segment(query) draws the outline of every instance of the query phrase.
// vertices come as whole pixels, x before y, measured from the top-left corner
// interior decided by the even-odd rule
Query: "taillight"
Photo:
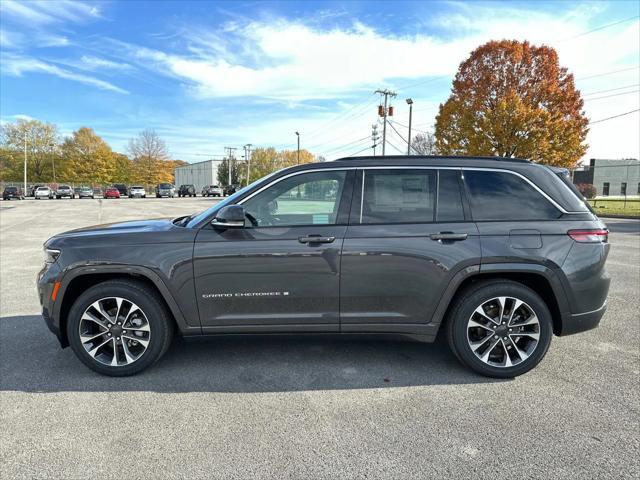
[[[609,231],[606,229],[577,229],[575,230],[570,230],[567,232],[570,237],[577,242],[584,243],[608,243],[608,235]]]

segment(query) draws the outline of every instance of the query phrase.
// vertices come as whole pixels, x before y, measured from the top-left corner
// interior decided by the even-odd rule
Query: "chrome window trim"
[[[362,189],[364,189],[364,176],[366,170],[387,170],[391,169],[412,170],[418,170],[422,169],[429,170],[457,170],[462,172],[464,178],[464,171],[487,171],[505,173],[514,175],[522,179],[533,188],[563,214],[582,214],[585,212],[577,211],[567,211],[533,182],[525,176],[517,172],[511,170],[491,167],[464,167],[442,166],[424,166],[402,165],[388,165],[386,166],[370,166],[348,167],[322,168],[297,171],[276,179],[275,179],[236,203],[240,205],[270,187],[284,180],[297,175],[320,172],[333,171],[363,170],[363,176]],[[361,192],[361,204],[360,209],[362,213],[363,192]]]

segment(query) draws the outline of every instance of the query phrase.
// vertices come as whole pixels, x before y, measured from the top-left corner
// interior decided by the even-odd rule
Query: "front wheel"
[[[459,360],[466,366],[483,375],[496,378],[509,378],[521,375],[534,368],[542,359],[548,350],[553,332],[551,315],[547,306],[540,296],[529,288],[516,282],[505,280],[478,282],[457,297],[447,318],[447,336],[450,347]]]
[[[159,360],[169,347],[173,334],[173,322],[160,297],[154,290],[141,283],[124,280],[112,280],[95,285],[80,295],[73,305],[68,315],[67,332],[69,342],[75,354],[83,363],[96,372],[111,376],[126,376],[135,374],[147,368]]]

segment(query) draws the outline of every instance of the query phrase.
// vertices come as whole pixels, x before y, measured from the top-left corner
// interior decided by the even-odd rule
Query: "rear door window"
[[[386,170],[366,169],[358,173],[361,175],[360,194],[352,209],[351,224],[388,224],[433,222],[435,218],[436,182],[436,170],[404,169],[390,169]]]
[[[530,220],[548,220],[560,218],[561,212],[546,198],[529,183],[515,174],[505,172],[464,170],[464,177],[469,193],[472,214],[474,221]]]

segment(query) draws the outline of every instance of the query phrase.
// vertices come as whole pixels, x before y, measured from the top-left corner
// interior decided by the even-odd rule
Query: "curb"
[[[599,219],[600,218],[624,219],[640,220],[640,216],[617,215],[615,214],[604,215],[596,213]]]

